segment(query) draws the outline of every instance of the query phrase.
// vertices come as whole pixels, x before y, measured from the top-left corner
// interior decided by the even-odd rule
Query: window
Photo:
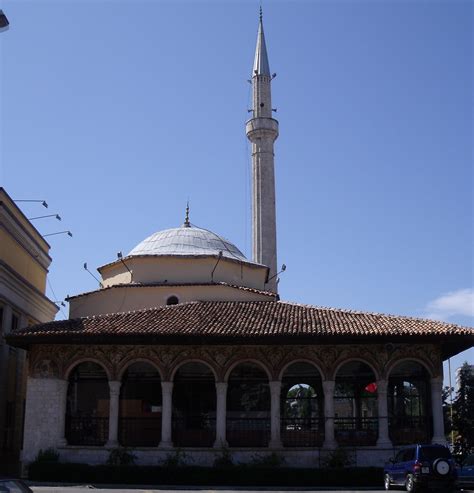
[[[175,305],[179,304],[179,300],[178,297],[177,297],[173,295],[173,296],[168,297],[166,304],[169,305]]]
[[[402,457],[402,461],[405,462],[411,461],[415,459],[415,450],[414,448],[410,448],[410,449],[405,450]]]
[[[19,327],[19,322],[20,318],[18,314],[13,313],[12,315],[11,328],[11,332],[15,332]]]

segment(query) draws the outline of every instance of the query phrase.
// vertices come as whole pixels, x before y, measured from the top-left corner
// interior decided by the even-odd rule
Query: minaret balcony
[[[264,117],[259,117],[250,119],[246,123],[246,133],[248,138],[252,141],[256,139],[268,137],[274,140],[278,137],[279,131],[279,125],[277,120],[272,118]]]

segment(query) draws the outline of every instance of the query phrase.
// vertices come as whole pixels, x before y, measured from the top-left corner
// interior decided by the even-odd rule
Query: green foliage
[[[183,467],[187,466],[187,463],[193,461],[192,457],[188,457],[188,456],[182,449],[178,448],[172,453],[168,453],[166,457],[162,463],[162,467],[169,468],[175,469],[173,468]]]
[[[47,450],[40,449],[35,460],[36,463],[58,463],[59,461],[59,453],[56,449],[52,448],[45,449]]]
[[[322,487],[333,486],[342,487],[346,486],[359,487],[381,486],[383,480],[382,469],[371,467],[357,468],[353,467],[328,469],[306,468],[271,467],[239,465],[221,468],[188,466],[180,469],[180,474],[176,474],[176,469],[157,466],[133,466],[126,467],[102,465],[92,465],[73,463],[31,463],[29,469],[29,480],[39,481],[74,482],[97,484],[103,483],[116,484],[180,485],[190,485],[207,486],[212,485],[258,487],[262,486],[283,487]]]
[[[228,448],[224,446],[216,454],[214,462],[214,468],[230,467],[234,465],[232,455]]]
[[[124,447],[116,447],[118,448],[111,449],[106,464],[112,466],[130,466],[135,464],[136,456],[131,450]]]
[[[274,453],[264,455],[258,454],[253,455],[251,459],[250,466],[263,467],[268,467],[272,468],[276,467],[280,467],[284,464],[285,460],[283,457],[273,452]]]
[[[454,448],[454,453],[463,461],[466,456],[474,451],[474,373],[469,365],[466,361],[460,369],[459,380],[459,385],[453,405],[453,427],[456,433]]]
[[[354,465],[354,460],[347,449],[339,448],[332,451],[326,456],[322,462],[324,468],[343,468]]]
[[[451,442],[451,433],[453,430],[451,416],[451,396],[453,391],[454,391],[453,387],[446,386],[442,390],[442,397],[443,415],[445,434],[448,442]]]

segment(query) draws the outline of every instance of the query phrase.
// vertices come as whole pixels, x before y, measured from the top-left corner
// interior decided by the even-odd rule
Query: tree
[[[452,414],[451,403],[451,395],[454,390],[454,387],[445,386],[442,391],[443,409],[444,426],[446,438],[447,438],[449,443],[451,443],[451,433],[453,429],[452,427],[451,412]]]
[[[465,362],[459,370],[458,383],[458,387],[453,405],[453,426],[457,433],[454,450],[459,456],[462,462],[466,456],[474,451],[474,372],[472,366]]]

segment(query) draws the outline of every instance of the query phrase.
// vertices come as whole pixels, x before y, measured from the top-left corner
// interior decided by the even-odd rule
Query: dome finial
[[[185,220],[183,226],[184,227],[191,227],[191,225],[189,219],[189,209],[190,211],[189,205],[189,201],[188,199],[186,209]]]
[[[261,23],[263,19],[263,12],[262,5],[260,5],[259,19]]]

